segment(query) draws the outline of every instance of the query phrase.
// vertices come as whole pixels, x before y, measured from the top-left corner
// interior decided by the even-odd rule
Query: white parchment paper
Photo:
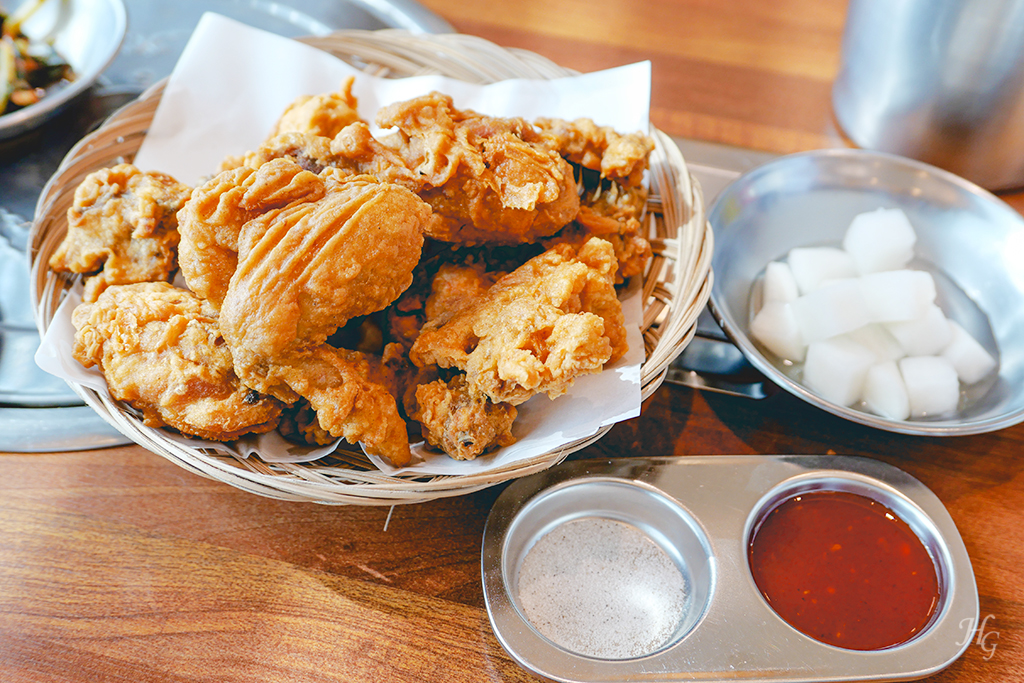
[[[225,156],[242,154],[260,145],[284,109],[298,96],[335,91],[350,74],[356,76],[353,92],[359,100],[359,114],[371,124],[379,107],[436,90],[451,95],[457,107],[497,116],[588,118],[622,132],[649,131],[650,66],[647,62],[556,80],[517,79],[481,86],[436,76],[386,80],[363,74],[337,58],[306,45],[247,26],[210,12],[202,17],[167,84],[150,129],[134,161],[143,171],[162,171],[189,185],[197,185],[214,173]],[[385,473],[475,474],[509,466],[594,434],[604,426],[637,416],[640,410],[640,367],[644,359],[641,331],[642,303],[638,286],[623,295],[630,350],[627,356],[601,373],[580,378],[567,394],[553,400],[542,394],[519,406],[519,416],[513,428],[518,443],[470,461],[458,461],[415,444],[412,465],[398,470],[379,458],[370,458]],[[37,363],[47,372],[106,392],[101,373],[83,368],[71,357],[74,332],[70,315],[76,302],[70,299],[58,312],[37,353]],[[299,462],[316,459],[333,449],[298,449],[273,434],[229,444],[182,440],[244,455],[257,453],[267,461]]]

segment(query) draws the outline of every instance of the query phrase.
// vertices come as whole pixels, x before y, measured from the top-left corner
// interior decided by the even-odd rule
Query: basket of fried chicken
[[[647,125],[624,131],[590,116],[564,116],[594,84],[540,57],[462,35],[426,36],[397,31],[348,31],[297,41],[245,32],[247,28],[225,23],[207,31],[208,41],[251,40],[258,61],[265,40],[280,41],[274,60],[293,49],[305,59],[330,58],[332,89],[297,83],[275,103],[251,105],[272,112],[239,147],[211,150],[232,133],[204,113],[188,126],[176,117],[191,107],[218,106],[232,129],[251,116],[230,113],[238,94],[215,106],[203,92],[185,66],[122,109],[70,151],[40,197],[32,237],[33,291],[42,343],[37,362],[68,381],[86,403],[131,440],[189,470],[264,496],[317,503],[394,505],[459,495],[550,467],[601,437],[617,421],[635,416],[692,336],[710,290],[711,240],[701,194],[672,139]],[[508,85],[526,94],[497,96],[551,115],[484,114],[473,94]],[[554,105],[547,82],[568,89],[569,110]]]

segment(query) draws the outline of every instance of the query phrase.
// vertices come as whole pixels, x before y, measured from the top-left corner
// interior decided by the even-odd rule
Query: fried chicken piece
[[[379,110],[376,121],[383,128],[396,127],[400,134],[397,148],[407,167],[417,172],[427,184],[418,193],[433,207],[435,218],[427,228],[427,235],[442,241],[465,244],[517,244],[552,235],[574,218],[578,210],[579,200],[571,166],[557,153],[540,144],[524,140],[533,134],[531,126],[523,119],[490,117],[456,109],[451,98],[436,92]]]
[[[442,264],[432,282],[430,295],[425,302],[425,315],[427,321],[434,320],[459,309],[482,296],[504,273],[488,272],[480,265]]]
[[[434,380],[436,372],[428,373],[413,367],[408,361],[392,356],[387,349],[384,356],[322,346],[323,351],[316,351],[321,360],[307,364],[299,372],[316,375],[315,381],[323,385],[319,388],[320,394],[334,391],[340,394],[346,391],[354,405],[359,402],[355,398],[363,394],[362,403],[372,405],[376,401],[380,402],[382,410],[389,413],[390,409],[379,390],[384,389],[395,399],[399,410],[403,407],[403,395],[415,393],[415,383]],[[297,442],[323,446],[331,443],[339,437],[321,425],[316,411],[307,399],[302,399],[285,408],[279,430],[285,437]],[[376,437],[384,443],[397,440],[397,437]],[[357,439],[374,437],[354,432],[350,435]],[[381,423],[392,427],[400,424],[393,419]],[[349,429],[353,429],[354,420],[345,420]],[[306,372],[311,367],[316,367],[319,374]],[[307,393],[315,393],[311,387]]]
[[[271,137],[258,147],[232,163],[229,168],[244,166],[255,170],[272,160],[290,158],[303,169],[321,175],[326,182],[343,182],[346,178],[356,175],[372,175],[380,181],[399,184],[415,192],[422,188],[423,180],[419,175],[405,166],[405,162],[397,152],[377,140],[364,122],[353,122],[331,138],[310,133],[284,132]]]
[[[331,166],[347,173],[372,175],[382,182],[396,183],[417,193],[424,186],[424,180],[419,174],[407,167],[404,160],[397,151],[385,145],[374,137],[365,123],[357,122],[341,130],[330,142],[331,157],[330,162]]]
[[[314,432],[343,438],[350,443],[362,443],[368,453],[385,457],[397,468],[407,464],[411,457],[406,423],[399,414],[396,400],[385,378],[381,376],[379,361],[375,366],[365,354],[319,345],[307,350],[291,352],[270,364],[269,373],[305,399],[315,412],[319,429]]]
[[[497,281],[484,295],[425,324],[409,355],[420,368],[431,364],[463,370],[473,391],[484,393],[495,403],[520,404],[539,392],[554,398],[564,393],[578,376],[599,371],[608,363],[619,359],[628,349],[623,313],[612,282],[618,264],[609,242],[593,237],[578,250],[569,244],[558,244]]]
[[[238,239],[243,225],[253,217],[300,200],[315,201],[326,195],[326,184],[314,173],[304,170],[290,158],[270,160],[257,168],[241,167],[222,172],[195,190],[177,214],[180,237],[179,263],[183,277],[191,290],[220,308],[238,261]]]
[[[307,401],[302,399],[284,408],[278,428],[282,436],[292,442],[316,446],[325,446],[329,445],[339,438],[332,435],[320,426],[317,420],[316,413]]]
[[[631,277],[642,274],[652,255],[650,242],[641,233],[641,219],[646,203],[647,194],[643,187],[627,188],[611,182],[603,192],[600,188],[583,196],[579,214],[574,222],[552,237],[541,241],[547,247],[560,243],[567,243],[579,247],[593,236],[599,236],[612,244],[618,264],[615,280],[617,285]]]
[[[191,188],[162,173],[145,173],[129,163],[91,172],[76,189],[72,206],[68,211],[68,234],[49,261],[50,268],[58,272],[97,273],[86,279],[84,301],[93,303],[109,285],[171,280],[176,267],[178,240],[176,213],[189,197]]]
[[[260,395],[240,382],[234,371],[232,356],[219,331],[216,310],[188,291],[160,282],[109,286],[94,303],[81,304],[72,314],[76,330],[74,356],[84,367],[100,366],[114,399],[126,402],[142,413],[145,424],[151,427],[169,426],[185,434],[211,440],[228,441],[248,433],[266,433],[276,427],[283,406],[278,400]]]
[[[456,460],[470,460],[491,449],[515,443],[516,439],[510,431],[518,412],[514,406],[506,403],[493,403],[484,395],[473,391],[461,374],[446,383],[442,379],[418,386],[415,394],[417,407],[412,417],[423,425],[425,438],[429,444],[439,448]]]
[[[259,215],[244,224],[238,238],[238,263],[223,304],[221,322],[228,343],[260,358],[272,359],[286,352],[322,344],[328,336],[352,318],[381,310],[409,286],[422,246],[421,227],[429,215],[429,208],[411,192],[395,185],[379,183],[367,176],[353,178],[314,201],[295,201],[284,208]]]
[[[439,378],[439,371],[437,366],[432,365],[422,368],[415,366],[408,357],[407,349],[401,343],[391,343],[386,345],[380,359],[385,382],[398,402],[405,415],[411,418],[412,413],[416,410],[416,391],[419,385],[429,383]]]
[[[358,113],[358,99],[351,93],[354,82],[354,76],[349,76],[343,83],[339,91],[326,94],[301,96],[289,105],[276,123],[271,133],[271,137],[286,132],[306,133],[332,138],[345,127],[354,122],[361,120]]]
[[[331,138],[310,133],[292,132],[280,133],[269,138],[258,147],[240,157],[235,157],[224,162],[221,170],[231,170],[242,166],[255,170],[269,161],[287,158],[293,161],[302,169],[316,174],[333,165],[334,157],[330,146]]]
[[[421,229],[431,213],[429,207],[410,191],[393,184],[380,183],[368,176],[358,176],[332,186],[316,201],[299,200],[248,220],[238,235],[238,260],[221,308],[221,327],[234,356],[236,371],[249,385],[289,403],[305,397],[317,412],[320,425],[334,435],[362,441],[369,452],[386,456],[397,466],[409,458],[405,427],[390,393],[362,386],[366,383],[351,371],[352,365],[324,344],[327,338],[350,319],[384,309],[409,286],[424,242]]]
[[[597,126],[591,119],[581,118],[571,122],[554,118],[542,118],[535,121],[545,145],[570,161],[587,169],[599,171],[602,178],[613,180],[627,187],[634,187],[642,185],[643,173],[647,168],[649,154],[654,148],[654,140],[641,132],[621,134],[610,127]]]

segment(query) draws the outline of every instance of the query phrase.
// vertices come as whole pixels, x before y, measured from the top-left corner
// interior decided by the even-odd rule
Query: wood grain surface
[[[486,515],[502,487],[424,504],[388,508],[336,507],[281,502],[259,497],[198,477],[136,446],[95,451],[28,455],[0,453],[0,681],[267,681],[536,681],[509,658],[492,633],[484,606],[480,576],[480,547]],[[844,0],[590,0],[424,0],[460,31],[542,54],[568,67],[588,71],[647,59],[653,63],[652,121],[671,135],[779,153],[846,144],[832,119],[828,93],[837,68],[845,7]],[[1024,424],[986,435],[952,438],[911,437],[873,430],[827,414],[783,392],[761,402],[665,385],[646,403],[639,418],[615,426],[605,438],[573,458],[651,455],[809,454],[840,453],[873,457],[902,468],[930,487],[950,510],[971,556],[980,594],[982,623],[964,629],[971,643],[963,657],[928,681],[938,683],[1024,681]],[[1023,195],[1005,196],[1020,211]]]

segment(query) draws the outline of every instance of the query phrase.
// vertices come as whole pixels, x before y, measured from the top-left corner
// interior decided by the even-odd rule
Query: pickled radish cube
[[[788,254],[788,263],[796,281],[801,294],[806,294],[815,290],[825,282],[829,280],[848,278],[857,276],[857,272],[855,264],[851,256],[841,249],[833,247],[808,247],[791,249]]]
[[[839,337],[809,344],[807,348],[803,371],[803,381],[806,386],[825,400],[845,406],[850,406],[859,401],[861,397],[867,371],[875,362],[874,355],[865,347],[844,337]]]
[[[877,363],[897,360],[907,355],[897,340],[884,326],[877,324],[870,324],[850,332],[845,336],[869,349],[874,354]]]
[[[960,380],[966,384],[972,384],[980,380],[990,373],[997,365],[996,361],[976,339],[971,335],[957,322],[949,320],[951,331],[952,339],[941,355],[952,364]]]
[[[893,270],[865,274],[860,279],[861,285],[871,318],[874,322],[886,322],[907,321],[924,317],[929,306],[934,303],[936,296],[935,280],[929,272],[914,270]]]
[[[866,373],[863,394],[863,399],[867,407],[873,412],[883,417],[894,420],[906,420],[910,415],[910,406],[907,388],[897,364],[893,359],[870,367]]]
[[[792,302],[793,311],[803,339],[807,344],[850,332],[870,323],[870,316],[858,280],[854,278],[833,282],[800,297]]]
[[[910,221],[901,209],[879,209],[856,215],[844,235],[843,248],[850,255],[856,266],[858,272],[862,274],[903,268],[913,257],[916,235]]]
[[[915,356],[903,358],[898,363],[906,387],[912,417],[919,417],[941,415],[955,411],[959,402],[960,385],[956,370],[948,360],[940,356]]]
[[[751,323],[750,330],[752,335],[774,354],[780,358],[797,362],[802,361],[805,354],[805,345],[790,304],[778,301],[766,302]]]
[[[798,285],[790,267],[786,262],[774,261],[767,264],[763,280],[763,302],[773,301],[790,302],[796,299],[799,295]]]
[[[933,304],[928,307],[924,316],[914,320],[908,321],[885,323],[886,327],[899,343],[908,356],[928,356],[940,354],[948,345],[952,339],[952,334],[948,319],[937,305]]]

